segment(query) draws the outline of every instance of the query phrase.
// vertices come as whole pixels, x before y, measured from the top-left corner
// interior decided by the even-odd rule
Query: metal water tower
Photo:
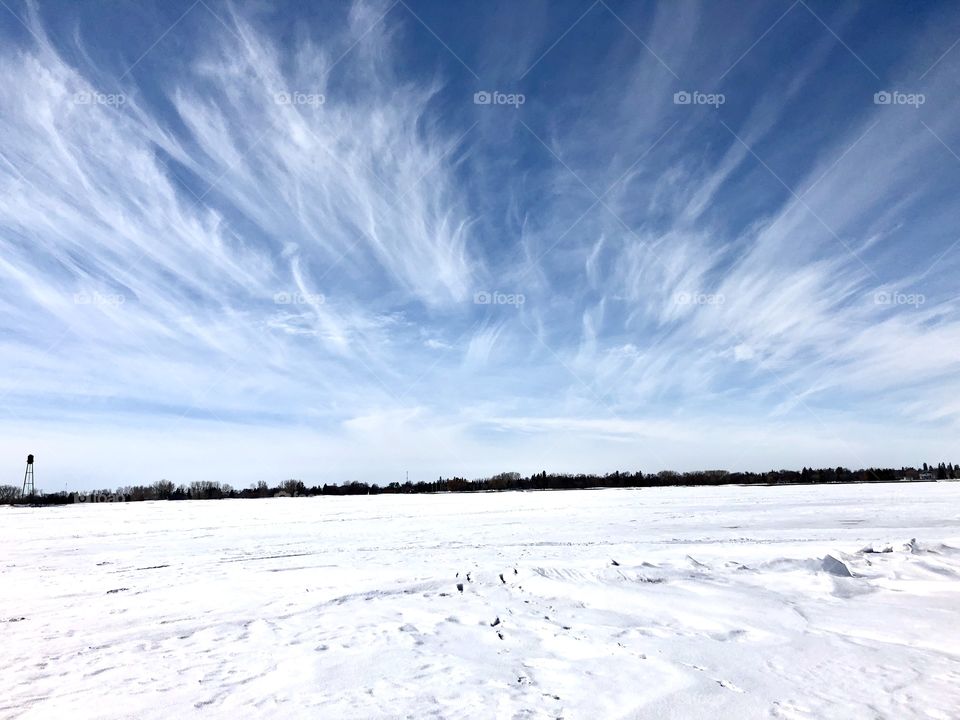
[[[35,493],[34,480],[34,471],[33,467],[34,463],[34,454],[28,454],[24,480],[21,497],[27,497],[28,495],[32,497]]]

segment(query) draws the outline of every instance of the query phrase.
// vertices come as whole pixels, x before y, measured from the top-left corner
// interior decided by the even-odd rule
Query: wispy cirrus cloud
[[[322,386],[353,373],[327,357],[361,354],[382,373],[391,312],[402,303],[417,302],[430,306],[466,298],[472,262],[465,247],[467,216],[458,203],[445,158],[452,139],[419,125],[431,89],[398,86],[380,53],[390,38],[365,24],[376,21],[370,8],[356,6],[342,37],[329,38],[327,51],[305,43],[292,57],[293,70],[282,70],[280,49],[247,19],[235,13],[166,89],[171,112],[144,100],[132,84],[99,87],[66,62],[46,34],[36,7],[28,20],[36,42],[22,52],[3,56],[4,190],[0,218],[4,231],[4,303],[20,312],[12,340],[31,339],[34,351],[47,343],[67,371],[64,386],[98,373],[66,354],[81,348],[142,379],[120,388],[150,396],[163,387],[175,403],[188,401],[168,379],[181,363],[191,375],[184,385],[197,387],[197,365],[237,363],[271,378],[294,375]],[[329,49],[357,43],[336,69],[347,72],[353,85],[335,98],[328,87]],[[309,328],[319,342],[300,348],[276,328]],[[317,353],[331,362],[318,373],[311,372],[309,358]],[[392,296],[392,302],[367,302],[374,293]]]
[[[620,463],[690,466],[692,447],[699,466],[788,464],[784,427],[813,464],[912,463],[903,452],[942,453],[960,418],[953,396],[958,388],[957,211],[956,57],[937,57],[952,10],[930,11],[882,64],[860,32],[878,19],[873,10],[837,12],[830,25],[859,49],[859,60],[803,8],[748,6],[745,23],[732,27],[711,4],[597,8],[565,18],[522,11],[540,24],[527,35],[485,33],[483,42],[437,16],[387,3],[357,2],[346,9],[323,6],[313,24],[250,6],[214,5],[184,14],[149,53],[119,45],[107,56],[81,32],[64,36],[42,4],[17,6],[0,62],[0,305],[3,321],[1,401],[11,432],[2,447],[15,455],[23,442],[63,448],[64,422],[91,428],[90,449],[69,451],[87,471],[106,445],[129,437],[131,472],[148,473],[161,459],[146,438],[154,431],[179,472],[199,435],[223,451],[240,442],[249,449],[223,472],[257,480],[273,466],[248,459],[281,448],[293,471],[370,479],[400,463],[427,474],[476,474],[502,467],[612,470]],[[474,105],[474,92],[497,89],[526,94],[520,106]],[[876,104],[873,93],[890,89],[924,95],[923,105]],[[677,102],[682,92],[721,93],[722,105]],[[742,460],[725,451],[730,443],[762,447]],[[797,53],[780,49],[772,34],[803,40]]]

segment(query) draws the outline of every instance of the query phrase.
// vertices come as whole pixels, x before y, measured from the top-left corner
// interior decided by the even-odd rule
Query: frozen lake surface
[[[453,495],[89,504],[43,509],[0,508],[0,664],[4,671],[0,717],[9,718],[684,718],[960,718],[960,482],[867,486],[678,488]]]

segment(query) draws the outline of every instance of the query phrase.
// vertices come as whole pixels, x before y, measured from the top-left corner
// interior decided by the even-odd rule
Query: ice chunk
[[[846,564],[833,556],[828,554],[823,559],[821,567],[823,571],[835,576],[844,577],[852,577],[852,574]]]

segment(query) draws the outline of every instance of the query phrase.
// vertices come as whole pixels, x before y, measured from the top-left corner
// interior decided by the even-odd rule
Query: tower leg
[[[28,464],[25,471],[24,483],[22,488],[21,497],[33,496],[35,492],[33,468],[32,464]]]

